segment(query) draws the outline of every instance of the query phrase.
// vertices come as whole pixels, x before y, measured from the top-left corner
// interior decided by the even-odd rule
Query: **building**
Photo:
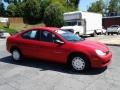
[[[103,22],[103,27],[106,29],[112,25],[120,25],[120,16],[109,16],[107,17],[103,17],[102,24]]]

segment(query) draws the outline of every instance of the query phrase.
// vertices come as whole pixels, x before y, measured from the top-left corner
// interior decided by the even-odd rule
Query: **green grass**
[[[21,23],[11,23],[10,26],[10,28],[18,31],[25,30],[36,27],[45,26],[44,23],[41,23],[33,25]]]
[[[12,29],[6,27],[0,26],[0,30],[3,30],[11,34],[17,33],[16,32],[16,30]]]
[[[45,24],[44,23],[40,23],[38,24],[32,25],[21,23],[11,23],[9,27],[10,28],[4,27],[7,25],[3,24],[0,24],[0,29],[1,29],[11,34],[13,34],[22,30],[25,30],[36,27],[45,26]]]

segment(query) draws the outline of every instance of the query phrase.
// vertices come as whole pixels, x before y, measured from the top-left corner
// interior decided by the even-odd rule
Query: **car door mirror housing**
[[[64,42],[60,40],[55,40],[55,43],[60,45],[64,44]]]

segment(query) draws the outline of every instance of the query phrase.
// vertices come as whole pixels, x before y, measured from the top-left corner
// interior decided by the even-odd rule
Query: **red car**
[[[89,39],[84,39],[72,33],[67,31],[63,31],[58,28],[48,27],[38,27],[40,28],[35,28],[21,32],[15,35],[11,36],[7,39],[7,50],[12,54],[13,60],[18,61],[19,59],[20,61],[22,57],[26,57],[45,60],[66,64],[67,62],[74,70],[78,71],[82,71],[88,69],[89,67],[96,68],[107,67],[110,62],[112,57],[112,53],[111,53],[106,45],[93,41],[87,40]]]

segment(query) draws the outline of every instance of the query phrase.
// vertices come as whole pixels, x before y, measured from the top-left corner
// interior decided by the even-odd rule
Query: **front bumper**
[[[112,53],[110,51],[106,56],[102,57],[96,56],[96,57],[92,59],[91,63],[91,67],[94,68],[100,68],[108,66],[110,64],[112,57]]]

